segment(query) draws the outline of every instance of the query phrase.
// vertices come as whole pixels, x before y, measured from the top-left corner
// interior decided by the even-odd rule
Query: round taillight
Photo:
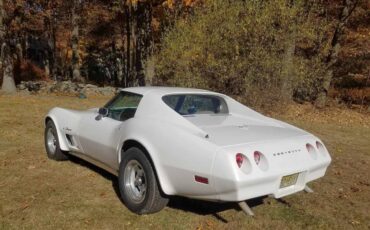
[[[308,152],[313,159],[316,159],[317,158],[317,154],[316,150],[313,145],[312,145],[308,143],[306,144],[306,148]]]
[[[316,146],[318,150],[319,148],[319,150],[324,148],[322,144],[318,141],[316,141]]]
[[[254,159],[256,164],[259,165],[259,164],[261,160],[261,153],[259,151],[255,151],[254,154]]]
[[[326,154],[326,150],[324,146],[321,142],[317,141],[316,142],[316,146],[320,153],[325,156]]]
[[[313,153],[314,151],[314,147],[310,144],[306,144],[307,151],[310,153]]]
[[[244,160],[243,154],[239,153],[237,153],[236,156],[236,162],[239,168],[241,168],[242,165]]]

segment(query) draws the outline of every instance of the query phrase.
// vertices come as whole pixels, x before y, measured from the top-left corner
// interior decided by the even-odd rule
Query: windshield
[[[227,105],[224,99],[221,97],[213,95],[193,94],[179,94],[177,95],[167,95],[162,97],[163,101],[170,107],[174,110],[181,115],[205,114],[227,114],[229,113]]]

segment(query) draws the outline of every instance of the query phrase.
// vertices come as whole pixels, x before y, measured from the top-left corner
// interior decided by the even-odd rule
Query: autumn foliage
[[[38,0],[34,1],[22,0],[0,0],[3,4],[1,18],[5,33],[0,33],[0,42],[5,43],[12,49],[14,60],[14,78],[17,83],[21,80],[44,79],[71,80],[77,69],[84,81],[100,85],[109,84],[122,87],[148,84],[196,87],[211,89],[233,95],[248,103],[267,106],[276,102],[295,100],[300,102],[307,101],[313,102],[323,90],[323,78],[331,73],[329,95],[341,101],[368,104],[370,63],[369,59],[370,45],[370,4],[362,0],[333,0],[327,1],[305,0],[294,1],[280,0],[275,1],[169,0],[112,0],[76,0],[72,1],[50,0]],[[337,49],[332,43],[335,32],[347,3],[353,3],[354,9],[345,21],[344,28],[338,41],[339,51],[334,64],[328,63],[330,53]],[[19,54],[20,46],[23,53]]]
[[[228,1],[216,0],[206,2],[200,7],[196,7],[192,16],[178,19],[174,28],[165,35],[158,56],[156,84],[206,88],[234,95],[247,103],[259,106],[267,106],[278,103],[287,98],[292,98],[300,102],[305,101],[314,101],[321,88],[322,78],[332,72],[327,60],[335,48],[332,43],[335,29],[339,22],[337,18],[343,8],[339,1],[334,1],[330,3],[314,1],[298,1],[290,5],[285,0],[275,1]],[[349,38],[353,33],[360,34],[353,31],[340,40],[340,44],[344,44],[341,50],[338,63],[335,67],[332,87],[344,88],[345,82],[343,77],[352,79],[351,72],[361,73],[362,79],[366,80],[369,75],[369,60],[365,57],[369,54],[369,50],[355,50],[361,47],[368,46],[368,42],[356,37],[361,43],[355,42],[356,48],[346,46],[352,46]],[[348,93],[348,90],[335,90],[340,94],[329,94],[343,101],[348,101],[348,96],[352,101],[369,103],[366,88],[370,82],[361,81],[360,87],[364,88],[364,96],[359,97],[360,93]],[[359,12],[355,11],[356,19],[363,23],[364,17],[369,17],[367,13],[360,11],[369,6],[360,4]],[[344,62],[350,62],[350,65],[339,65]],[[358,29],[364,27],[355,23]],[[370,31],[365,24],[365,31]],[[345,53],[353,51],[350,56]],[[358,89],[350,92],[362,91]]]

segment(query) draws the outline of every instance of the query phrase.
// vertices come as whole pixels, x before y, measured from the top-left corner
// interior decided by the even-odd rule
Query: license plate
[[[294,174],[289,175],[282,177],[282,179],[280,184],[280,188],[283,188],[291,186],[296,184],[299,174],[300,173],[296,173]]]

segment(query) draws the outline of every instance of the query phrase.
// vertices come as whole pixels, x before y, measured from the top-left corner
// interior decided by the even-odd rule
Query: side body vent
[[[76,147],[74,139],[72,135],[68,134],[66,134],[66,138],[68,141],[69,145]]]

